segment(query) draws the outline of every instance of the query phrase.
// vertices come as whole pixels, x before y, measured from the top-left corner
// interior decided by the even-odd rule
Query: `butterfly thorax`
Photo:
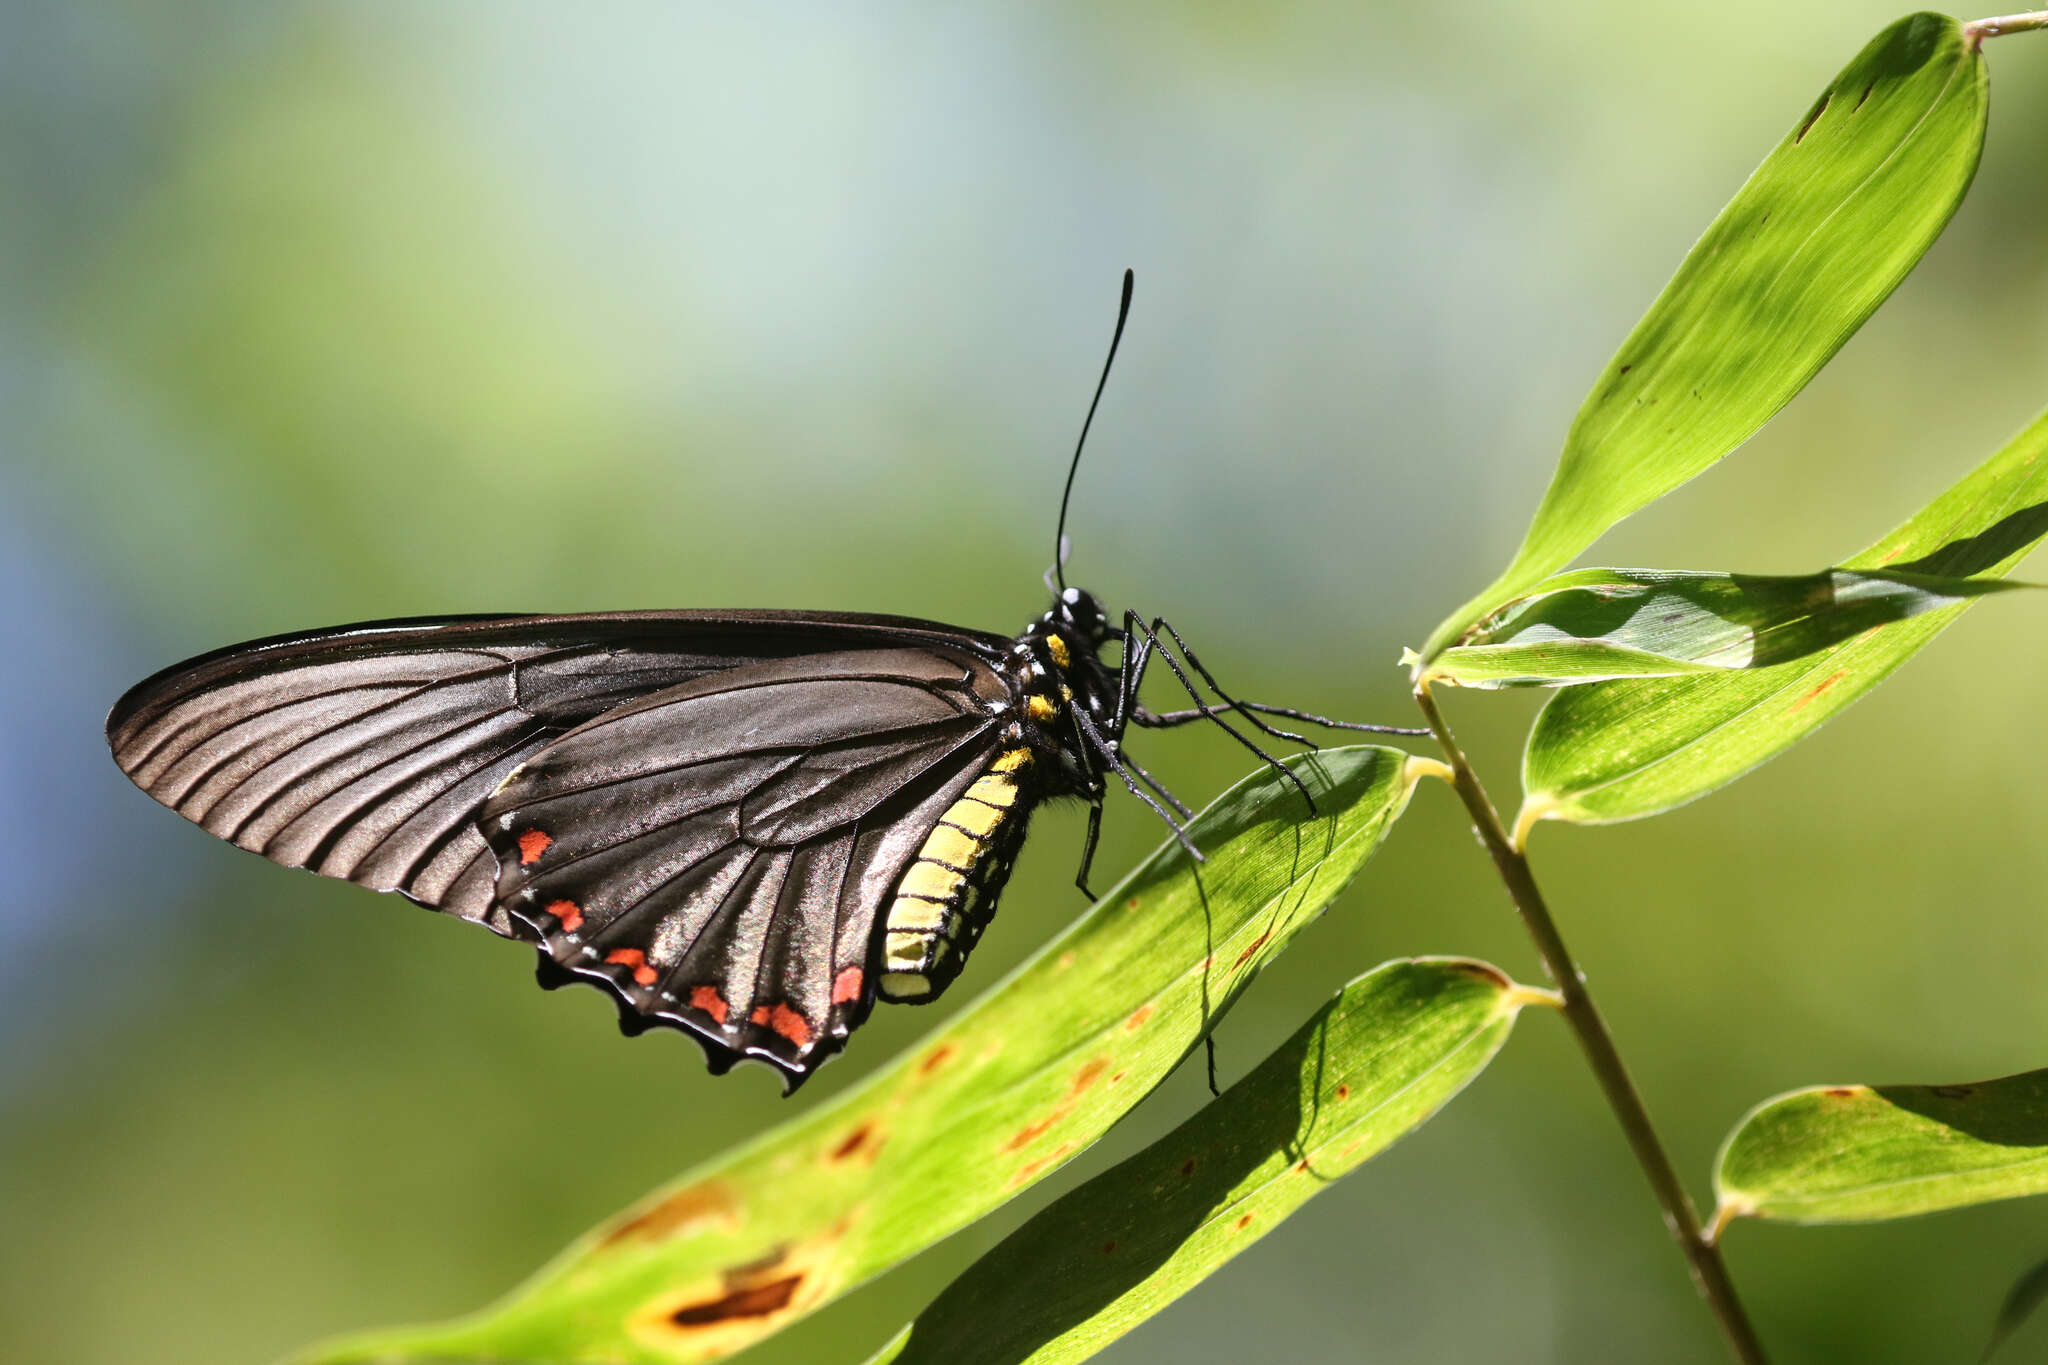
[[[1100,781],[1080,758],[1085,752],[1074,711],[1081,711],[1095,732],[1113,740],[1119,688],[1119,671],[1100,657],[1103,648],[1122,633],[1112,630],[1097,598],[1080,588],[1065,588],[1047,611],[1020,633],[1006,658],[1004,673],[1012,695],[1012,714],[1003,736],[1007,743],[1029,746],[1036,760],[1039,796],[1091,795]]]

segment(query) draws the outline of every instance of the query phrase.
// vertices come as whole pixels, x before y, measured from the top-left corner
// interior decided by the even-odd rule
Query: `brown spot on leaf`
[[[1198,1158],[1190,1157],[1182,1163],[1178,1170],[1183,1178],[1191,1178],[1196,1172],[1198,1168]]]
[[[1341,1102],[1348,1099],[1350,1094],[1350,1087],[1346,1084],[1339,1084],[1336,1088],[1335,1093],[1336,1099]]]
[[[1503,973],[1489,964],[1468,960],[1462,960],[1443,964],[1450,970],[1466,975],[1502,990],[1510,989],[1514,983]]]
[[[1020,1168],[1010,1183],[1014,1186],[1023,1184],[1034,1178],[1041,1172],[1058,1162],[1074,1150],[1074,1143],[1063,1143],[1050,1154],[1027,1163]]]
[[[1107,1058],[1097,1057],[1083,1064],[1076,1073],[1068,1093],[1050,1113],[1027,1124],[1013,1135],[1004,1146],[1006,1150],[1019,1150],[1042,1136],[1071,1112],[1083,1094],[1099,1080],[1110,1064]]]
[[[1129,1016],[1124,1025],[1126,1031],[1136,1031],[1144,1026],[1154,1012],[1154,1004],[1148,1002],[1140,1007]]]
[[[1804,137],[1814,124],[1819,119],[1830,103],[1834,91],[1830,90],[1824,93],[1797,130],[1794,137],[1795,145],[1801,143]]]
[[[1247,1213],[1241,1216],[1237,1221],[1235,1225],[1236,1229],[1241,1231],[1250,1226],[1254,1220],[1252,1214]]]
[[[1827,1097],[1840,1099],[1847,1098],[1853,1098],[1859,1093],[1855,1087],[1830,1087],[1823,1092]]]
[[[1134,896],[1126,900],[1126,910],[1133,911],[1140,909],[1140,899]]]
[[[1101,1250],[1104,1255],[1112,1254],[1116,1251],[1118,1244],[1113,1238],[1105,1242],[1102,1246]]]
[[[1269,940],[1271,933],[1270,928],[1263,932],[1239,954],[1234,965],[1242,968]]]
[[[946,1065],[957,1051],[956,1044],[946,1043],[936,1048],[925,1057],[918,1066],[920,1074],[929,1075],[935,1073]]]
[[[1928,1094],[1938,1098],[1956,1100],[1967,1098],[1974,1093],[1975,1086],[1970,1085],[1939,1085],[1928,1087]]]
[[[1310,1162],[1305,1158],[1297,1163],[1293,1169],[1296,1174],[1307,1174],[1310,1170]]]
[[[600,1245],[607,1246],[626,1240],[657,1242],[692,1231],[709,1223],[736,1228],[741,1221],[735,1198],[725,1186],[718,1184],[697,1184],[681,1189],[639,1212],[631,1214],[605,1234]]]
[[[1069,1095],[1069,1100],[1076,1099],[1094,1084],[1109,1067],[1109,1059],[1097,1057],[1084,1064],[1076,1073]]]
[[[523,831],[516,839],[521,866],[529,866],[536,862],[554,842],[553,837],[536,828]]]
[[[863,1122],[853,1129],[832,1148],[829,1154],[829,1160],[836,1163],[848,1160],[859,1153],[873,1134],[873,1122]]]
[[[1798,699],[1790,708],[1790,713],[1797,713],[1831,690],[1845,678],[1847,669],[1842,669],[1835,672],[1812,688]]]
[[[1030,1144],[1050,1129],[1065,1112],[1061,1109],[1046,1117],[1029,1123],[1015,1133],[1006,1145],[1009,1150],[1018,1150]]]
[[[677,1308],[670,1313],[670,1320],[677,1328],[690,1329],[708,1327],[738,1319],[763,1318],[780,1312],[789,1306],[803,1282],[803,1275],[797,1274],[737,1289],[719,1298]]]

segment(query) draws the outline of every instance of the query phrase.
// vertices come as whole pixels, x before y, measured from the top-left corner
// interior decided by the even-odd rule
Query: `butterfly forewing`
[[[997,734],[1014,702],[997,666],[1008,640],[904,618],[773,612],[641,612],[604,615],[446,618],[374,623],[259,641],[180,664],[133,688],[109,715],[108,736],[118,763],[148,794],[219,836],[277,861],[392,892],[540,945],[554,975],[609,986],[629,1027],[666,1023],[696,1034],[720,1069],[741,1055],[761,1056],[798,1080],[839,1047],[872,1005],[879,967],[877,919],[934,827],[997,755]]]
[[[602,715],[546,747],[516,771],[481,811],[482,826],[500,862],[497,898],[573,974],[609,987],[628,1008],[697,1035],[717,1065],[739,1055],[760,1057],[800,1078],[839,1047],[873,1002],[877,915],[927,836],[993,758],[1009,692],[987,661],[971,651],[923,648],[840,652],[750,665],[695,680]]]

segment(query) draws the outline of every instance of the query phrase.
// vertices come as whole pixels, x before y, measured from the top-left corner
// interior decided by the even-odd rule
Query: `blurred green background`
[[[1040,610],[1060,474],[1111,324],[1118,271],[1138,269],[1136,312],[1081,475],[1072,578],[1181,625],[1238,691],[1362,718],[1407,719],[1396,655],[1499,567],[1519,535],[1586,384],[1719,205],[1894,8],[1878,3],[1359,5],[800,6],[206,3],[6,5],[0,101],[0,825],[10,857],[0,1027],[0,1358],[20,1361],[257,1363],[327,1331],[472,1308],[657,1180],[857,1080],[1074,914],[1079,812],[1048,814],[967,980],[935,1010],[885,1009],[795,1102],[759,1069],[714,1081],[680,1037],[619,1038],[597,993],[534,991],[528,951],[390,899],[276,868],[205,838],[135,792],[105,757],[100,717],[125,685],[169,662],[237,639],[354,619],[460,611],[776,605],[906,612],[1011,632]],[[1966,1080],[2048,1065],[2043,606],[2023,597],[1985,604],[1861,708],[1741,786],[1654,823],[1537,835],[1537,866],[1678,1157],[1700,1190],[1719,1138],[1750,1103],[1797,1083]],[[1722,1351],[1595,1089],[1556,1020],[1530,1017],[1493,1070],[1424,1132],[1326,1195],[1106,1360],[1718,1361]],[[1990,145],[1975,191],[1922,268],[1809,391],[1736,460],[1615,532],[1594,562],[1799,573],[1835,560],[1918,507],[2048,401],[2048,37],[1995,44]],[[1731,1264],[1779,1361],[1969,1361],[2010,1278],[2048,1250],[2048,1204],[2021,1202],[1880,1227],[1734,1229]],[[1221,1027],[1224,1077],[1239,1075],[1351,974],[1401,953],[1473,952],[1534,978],[1533,956],[1445,790],[1429,787],[1366,877]],[[1192,1110],[1201,1082],[1182,1074],[1063,1177],[746,1359],[855,1362],[1025,1211]],[[1504,804],[1534,696],[1448,698]],[[1206,798],[1247,766],[1224,740],[1183,731],[1143,752],[1186,796]],[[1115,805],[1100,868],[1123,868],[1160,834],[1134,802]],[[2011,1358],[2048,1356],[2039,1322]]]

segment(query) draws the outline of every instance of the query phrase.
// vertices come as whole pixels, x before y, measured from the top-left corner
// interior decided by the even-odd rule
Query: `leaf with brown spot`
[[[504,1301],[454,1323],[362,1335],[301,1356],[302,1365],[484,1358],[513,1365],[576,1359],[647,1365],[715,1361],[755,1343],[987,1213],[1091,1144],[1187,1056],[1262,968],[1351,881],[1404,807],[1414,779],[1401,751],[1373,746],[1325,750],[1289,763],[1317,796],[1313,816],[1290,784],[1266,770],[1231,788],[1194,822],[1193,836],[1209,860],[1194,866],[1172,845],[1163,847],[1008,979],[948,1021],[923,1044],[843,1094],[691,1173],[626,1218],[583,1238]],[[766,1279],[734,1286],[724,1276],[784,1247],[788,1261]],[[1245,971],[1223,974],[1204,965],[1212,947],[1224,963],[1258,941]],[[721,1190],[733,1217],[696,1216],[704,1189]],[[1053,1116],[1014,1152],[1005,1144]],[[1141,1008],[1152,1010],[1140,1031],[1124,1027]],[[779,1306],[780,1282],[802,1275]]]
[[[1508,1035],[1520,1003],[1533,997],[1490,968],[1475,973],[1467,962],[1425,959],[1389,963],[1356,980],[1248,1076],[1159,1142],[1055,1201],[973,1265],[869,1364],[1048,1365],[1083,1360],[1154,1314],[1262,1237],[1320,1190],[1425,1121],[1485,1067]],[[1359,1101],[1341,1106],[1328,1101],[1342,1087]],[[1074,1249],[1094,1246],[1106,1254],[1077,1259]]]
[[[1715,1176],[1722,1221],[1744,1216],[1804,1223],[1889,1219],[2048,1192],[2048,1069],[1978,1083],[1924,1086],[1834,1086],[1795,1091],[1763,1103],[1742,1119],[1721,1151]]]
[[[1710,793],[1790,748],[1876,686],[1972,605],[1969,599],[1886,624],[1793,662],[1723,675],[1607,681],[1561,691],[1543,708],[1530,735],[1524,757],[1524,828],[1540,818],[1599,824],[1654,815]],[[2006,577],[2048,532],[2048,462],[2037,458],[2048,449],[2048,414],[2042,415],[1997,453],[1899,527],[1845,564],[1850,569],[1875,569],[1886,556],[1909,555],[1894,569],[1984,584]]]

